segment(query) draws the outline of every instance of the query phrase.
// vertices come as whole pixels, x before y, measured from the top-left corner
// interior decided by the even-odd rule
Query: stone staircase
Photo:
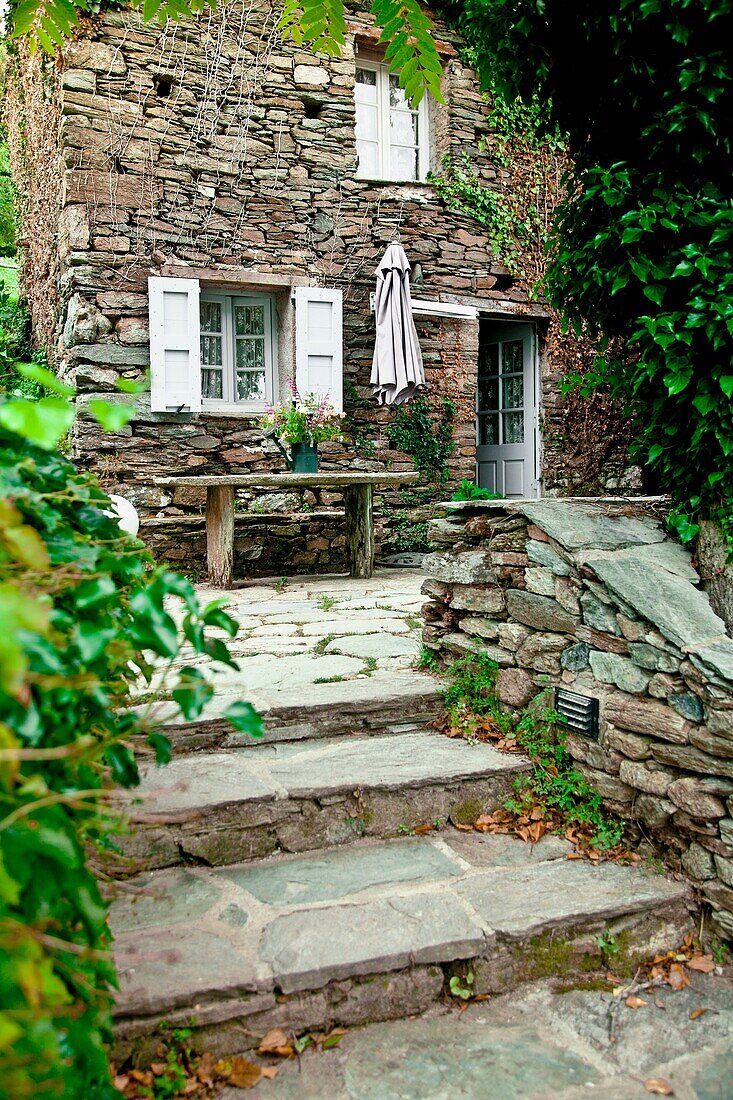
[[[278,701],[265,708],[266,738],[255,746],[227,733],[217,712],[173,733],[177,751],[169,767],[145,771],[134,831],[126,839],[118,873],[126,877],[111,914],[121,984],[116,1009],[117,1057],[149,1057],[166,1026],[192,1025],[201,1046],[221,1054],[250,1049],[274,1025],[298,1032],[416,1015],[445,996],[451,976],[460,975],[474,993],[496,993],[541,976],[577,980],[605,967],[600,942],[614,942],[614,966],[632,967],[636,957],[677,944],[689,920],[688,893],[682,884],[638,868],[566,859],[571,845],[552,836],[531,847],[511,838],[459,831],[454,827],[501,806],[529,765],[523,757],[443,737],[426,726],[438,707],[438,683],[415,671],[377,669],[373,676],[326,684],[330,699],[314,694],[313,706]]]

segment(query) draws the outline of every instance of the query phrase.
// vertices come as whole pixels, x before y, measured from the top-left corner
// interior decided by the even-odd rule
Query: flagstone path
[[[243,628],[232,648],[241,666],[218,677],[218,693],[200,720],[168,726],[176,751],[171,765],[143,769],[142,795],[117,873],[127,878],[111,915],[121,987],[116,1008],[118,1059],[150,1056],[166,1026],[191,1023],[201,1046],[221,1054],[253,1049],[272,1025],[295,1032],[409,1017],[442,1002],[451,978],[472,969],[475,992],[501,993],[547,973],[571,975],[602,967],[601,936],[618,936],[630,966],[636,956],[677,944],[688,925],[689,897],[686,885],[639,868],[567,860],[568,844],[550,836],[532,848],[510,838],[460,832],[453,827],[502,806],[529,764],[523,756],[444,737],[428,725],[441,706],[439,680],[418,670],[420,574],[384,571],[367,581],[328,577],[299,579],[278,590],[259,583],[232,592],[232,611]],[[233,698],[251,700],[264,715],[266,735],[261,743],[231,732],[221,714]],[[382,1100],[390,1094],[366,1091],[352,1094]]]

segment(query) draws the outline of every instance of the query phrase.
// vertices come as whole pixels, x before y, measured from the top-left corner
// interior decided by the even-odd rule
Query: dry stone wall
[[[600,701],[600,736],[597,742],[570,733],[567,748],[609,807],[629,821],[632,829],[698,883],[720,933],[733,938],[733,641],[702,591],[687,551],[666,537],[657,519],[629,501],[572,502],[546,499],[534,502],[473,502],[446,506],[446,515],[430,524],[430,536],[438,549],[425,560],[424,642],[446,658],[479,651],[498,663],[497,693],[507,707],[521,709],[546,685],[558,685]]]

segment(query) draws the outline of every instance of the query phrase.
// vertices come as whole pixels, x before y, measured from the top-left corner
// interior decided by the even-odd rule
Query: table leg
[[[230,486],[207,486],[206,521],[208,574],[211,586],[222,588],[231,588],[233,575],[234,539],[234,488]]]
[[[373,486],[369,484],[347,486],[344,493],[346,520],[346,544],[347,560],[351,577],[366,578],[373,576],[374,564]]]

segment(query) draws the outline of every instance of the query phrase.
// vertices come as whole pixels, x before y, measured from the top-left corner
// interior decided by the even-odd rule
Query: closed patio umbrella
[[[387,248],[378,266],[375,302],[376,336],[371,378],[374,394],[380,404],[399,405],[406,403],[415,395],[417,389],[425,384],[423,361],[412,313],[409,277],[410,265],[405,252],[400,244],[393,242]]]

